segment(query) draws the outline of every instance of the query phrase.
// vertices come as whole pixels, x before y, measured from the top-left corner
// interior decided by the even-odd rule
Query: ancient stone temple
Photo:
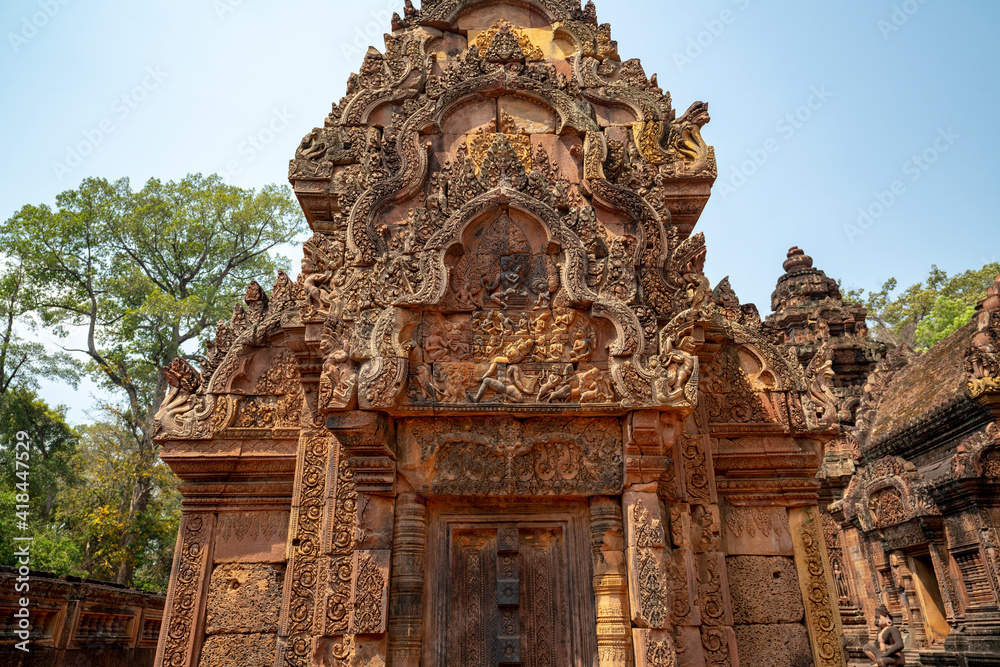
[[[741,306],[726,280],[713,290],[704,275],[705,238],[693,231],[716,176],[715,154],[700,134],[710,115],[700,101],[682,113],[637,60],[624,60],[590,2],[584,9],[570,0],[428,0],[395,18],[383,52],[371,49],[326,121],[302,140],[290,165],[290,180],[312,229],[296,283],[282,273],[269,294],[254,282],[195,368],[179,359],[166,370],[172,389],[156,418],[163,458],[182,480],[183,514],[156,662],[162,666],[658,666],[845,666],[837,591],[817,503],[825,444],[840,432],[831,347],[821,345],[803,357],[779,343],[752,306]]]
[[[909,665],[975,667],[1000,665],[1000,543],[997,538],[1000,514],[1000,277],[970,323],[921,355],[905,346],[892,350],[872,340],[864,326],[864,308],[843,302],[835,281],[825,276],[801,250],[792,248],[774,294],[766,326],[803,361],[820,348],[829,348],[835,377],[832,388],[843,433],[828,446],[820,472],[823,531],[835,583],[849,657],[869,666],[860,648],[876,638],[871,621],[876,606],[884,604],[903,633]]]

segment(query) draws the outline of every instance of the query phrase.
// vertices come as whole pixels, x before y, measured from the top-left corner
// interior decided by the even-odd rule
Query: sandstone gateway
[[[755,308],[741,305],[726,280],[713,290],[704,275],[705,239],[693,231],[717,174],[714,152],[700,136],[709,112],[699,101],[682,113],[636,60],[621,60],[608,26],[570,0],[427,0],[394,19],[384,54],[370,49],[344,98],[296,150],[289,177],[311,227],[297,283],[282,273],[269,294],[254,282],[195,368],[178,359],[166,371],[173,389],[156,417],[163,458],[182,480],[183,513],[156,664],[175,667],[359,665],[425,666],[844,666],[839,588],[829,561],[818,497],[840,493],[817,478],[828,442],[839,436],[843,396],[832,389],[832,345],[817,344],[804,359],[763,326]],[[853,483],[838,517],[852,515]]]

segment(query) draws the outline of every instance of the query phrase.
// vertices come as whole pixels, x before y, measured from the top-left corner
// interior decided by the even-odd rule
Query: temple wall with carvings
[[[710,115],[701,101],[682,114],[637,60],[624,60],[593,6],[558,0],[481,3],[470,0],[427,0],[395,17],[383,53],[371,48],[328,118],[302,140],[290,165],[290,180],[312,230],[295,283],[282,273],[269,293],[254,282],[209,346],[198,370],[179,358],[165,371],[171,387],[155,423],[163,458],[180,477],[184,511],[156,665],[185,666],[427,665],[844,666],[838,597],[818,502],[826,444],[840,433],[830,346],[819,346],[804,362],[763,326],[755,307],[741,305],[726,280],[713,290],[703,272],[706,239],[693,231],[717,174],[715,155],[700,134]]]
[[[812,267],[812,259],[793,247],[779,279],[766,325],[788,348],[804,359],[823,346],[830,347],[840,436],[827,445],[819,475],[823,485],[820,495],[823,532],[835,582],[850,664],[870,665],[861,648],[875,639],[874,610],[884,605],[903,634],[908,665],[1000,665],[1000,562],[997,553],[1000,441],[997,350],[1000,334],[1000,277],[968,324],[926,352],[918,354],[904,345],[892,350],[868,336],[863,306],[843,302],[836,282]]]
[[[69,576],[58,577],[44,572],[30,572],[29,591],[24,588],[23,578],[16,568],[0,567],[0,664],[11,667],[39,667],[58,666],[116,667],[123,665],[147,667],[153,666],[165,603],[163,594],[130,589],[121,585]],[[22,611],[30,608],[27,652],[17,647],[25,641]],[[23,599],[29,600],[30,607],[24,606]]]

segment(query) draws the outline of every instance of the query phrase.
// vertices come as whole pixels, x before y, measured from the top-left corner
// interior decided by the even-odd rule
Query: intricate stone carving
[[[172,585],[168,595],[164,614],[162,639],[157,648],[156,665],[188,667],[195,667],[194,647],[201,640],[202,624],[200,610],[201,600],[208,583],[208,573],[212,558],[210,546],[214,523],[214,514],[185,514],[182,518],[171,577]]]
[[[809,632],[814,661],[817,667],[843,667],[847,664],[840,640],[843,634],[837,601],[837,597],[826,552],[819,515],[817,506],[790,509],[790,523],[799,582],[806,608],[806,625]]]
[[[397,499],[393,540],[392,580],[389,619],[388,657],[391,664],[407,667],[416,667],[419,663],[423,632],[422,613],[422,595],[424,575],[424,558],[426,535],[426,509],[413,494],[403,494]]]
[[[653,550],[646,548],[640,548],[638,552],[636,561],[637,569],[636,575],[640,593],[639,598],[641,618],[651,627],[663,628],[667,621],[667,589],[662,572],[662,564],[655,556]]]
[[[600,667],[616,667],[626,664],[631,653],[630,640],[630,618],[624,548],[624,531],[620,504],[611,498],[595,497],[590,500],[590,514],[594,576],[593,581],[597,626],[598,662]]]
[[[708,626],[701,626],[701,634],[702,646],[705,656],[706,665],[725,667],[730,667],[734,664],[730,648],[731,642],[732,629]]]
[[[365,634],[382,633],[386,631],[387,623],[388,578],[390,551],[355,551],[355,559],[353,564],[354,576],[352,600],[352,609],[353,613],[350,630],[355,634]]]
[[[541,49],[531,43],[530,39],[524,31],[517,28],[504,19],[498,19],[489,29],[479,33],[476,39],[476,45],[481,53],[487,53],[493,41],[501,33],[508,33],[516,39],[517,43],[526,60],[531,61],[538,61],[543,59],[544,55]]]
[[[829,345],[823,345],[812,359],[806,371],[806,379],[808,390],[803,399],[803,403],[806,410],[806,423],[812,428],[822,429],[830,427],[837,423],[837,399],[831,389],[831,381],[835,374],[832,368],[833,362],[830,356],[830,349]]]
[[[664,522],[656,495],[645,492],[627,491],[622,499],[627,512],[627,548],[626,553],[628,565],[629,587],[633,621],[641,627],[661,629],[669,626],[668,586],[665,574],[665,563],[669,556],[665,548]],[[637,657],[643,648],[642,644],[633,642]]]
[[[716,174],[715,155],[700,134],[709,117],[703,102],[678,117],[670,97],[636,60],[623,60],[594,7],[564,0],[524,0],[496,5],[468,0],[424,0],[419,11],[407,0],[381,52],[372,47],[323,125],[308,133],[296,150],[288,174],[311,229],[297,282],[280,273],[270,296],[253,282],[228,322],[221,322],[198,371],[180,359],[165,370],[171,390],[156,419],[157,436],[184,479],[185,500],[223,518],[217,539],[222,561],[233,562],[236,546],[253,542],[263,563],[288,558],[275,665],[506,664],[629,666],[733,665],[738,659],[723,549],[749,535],[763,545],[782,528],[751,519],[723,536],[715,477],[717,464],[727,502],[783,507],[808,503],[817,494],[816,455],[846,404],[829,385],[830,364],[819,354],[807,374],[725,281],[714,292],[704,274],[706,239],[693,231]],[[290,509],[285,556],[257,518],[239,524],[230,486],[239,486],[261,515]],[[590,510],[592,571],[585,560],[586,505]],[[280,473],[279,490],[263,490],[262,476]],[[191,641],[175,653],[190,664],[198,630]],[[592,602],[577,579],[592,575]]]
[[[541,419],[530,420],[523,425],[508,418],[475,421],[455,419],[432,423],[417,419],[408,421],[404,434],[404,462],[402,468],[421,475],[423,490],[445,495],[588,495],[620,492],[623,481],[623,465],[620,428],[615,420],[578,420],[570,424]]]
[[[928,492],[922,478],[913,465],[898,457],[885,457],[868,465],[859,473],[854,476],[844,495],[844,513],[848,519],[857,519],[864,530],[902,523],[918,516],[931,516],[940,515],[940,510]]]
[[[317,587],[322,551],[322,515],[326,497],[326,469],[328,465],[331,447],[329,434],[305,431],[300,435],[297,477],[296,510],[293,514],[294,521],[290,533],[294,546],[290,555],[282,612],[280,636],[285,640],[280,643],[282,664],[293,667],[310,665],[317,604],[320,596]]]
[[[672,337],[667,339],[667,344],[661,352],[656,370],[656,377],[653,383],[653,396],[656,404],[668,406],[687,405],[693,406],[697,404],[698,370],[698,359],[695,355],[696,344],[691,336],[686,336],[677,343],[678,348],[674,349],[675,342]]]
[[[1000,276],[996,277],[994,284],[988,290],[987,297],[978,306],[974,319],[976,330],[971,346],[966,351],[964,357],[965,369],[969,376],[969,390],[975,396],[980,396],[988,392],[1000,392]]]
[[[637,654],[636,667],[676,667],[678,663],[676,651],[673,640],[668,632],[648,630],[634,629],[636,640],[641,649]]]

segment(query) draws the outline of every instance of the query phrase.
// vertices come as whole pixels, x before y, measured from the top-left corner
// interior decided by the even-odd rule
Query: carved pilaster
[[[789,522],[792,535],[796,567],[805,610],[806,624],[816,667],[845,667],[846,663],[840,640],[843,634],[837,601],[837,596],[824,541],[819,510],[816,505],[789,509]]]
[[[317,590],[322,553],[322,522],[327,496],[326,492],[330,454],[333,449],[330,434],[318,429],[304,429],[300,435],[295,487],[292,506],[288,568],[284,584],[282,612],[280,621],[278,650],[275,663],[276,667],[312,667],[313,641],[317,628],[316,608],[320,597]]]
[[[171,583],[166,601],[155,663],[155,667],[194,667],[198,665],[203,632],[205,604],[207,596],[209,573],[212,561],[212,549],[215,515],[207,513],[184,514],[181,521],[171,576]]]
[[[424,573],[424,560],[426,537],[426,509],[415,494],[404,494],[397,497],[393,547],[389,621],[388,660],[389,667],[418,667],[423,637],[422,610],[423,604],[422,596]]]
[[[598,663],[600,667],[619,667],[632,665],[631,630],[624,548],[624,528],[620,504],[611,498],[595,497],[590,500],[590,523],[592,540],[593,578],[595,601],[598,653]]]
[[[636,665],[671,665],[677,660],[670,632],[670,616],[669,587],[666,570],[670,556],[664,531],[665,519],[656,493],[633,490],[623,494],[623,505],[626,521],[626,557],[631,618],[633,626],[632,642]],[[655,484],[651,484],[650,491],[655,491]]]
[[[665,573],[666,544],[659,502],[655,493],[628,491],[623,495],[623,505],[626,521],[626,558],[628,569],[630,606],[632,622],[639,627],[662,629],[669,627],[667,588]]]
[[[357,572],[354,555],[357,547],[357,518],[359,502],[354,482],[354,469],[349,465],[344,446],[337,437],[331,439],[333,448],[329,455],[326,509],[323,540],[324,556],[320,562],[320,580],[327,582],[324,598],[316,613],[320,616],[317,626],[318,633],[326,637],[340,636],[349,631],[352,589]]]

